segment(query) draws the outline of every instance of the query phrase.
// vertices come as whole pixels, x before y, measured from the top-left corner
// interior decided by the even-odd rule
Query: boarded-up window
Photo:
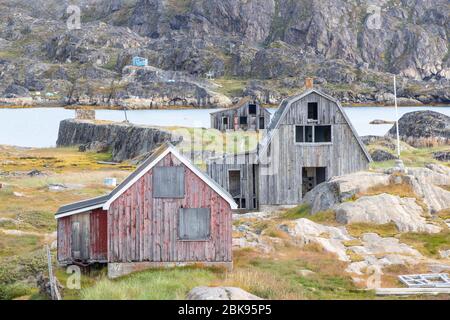
[[[168,167],[159,166],[153,168],[153,198],[184,198],[185,191],[184,172],[184,167],[180,166],[176,166]]]
[[[211,222],[211,216],[210,209],[206,208],[181,208],[179,212],[179,238],[182,240],[209,240],[210,236]]]
[[[81,257],[81,236],[80,223],[78,222],[72,222],[72,234],[71,232],[72,239],[71,243],[72,255],[74,259],[80,259]]]

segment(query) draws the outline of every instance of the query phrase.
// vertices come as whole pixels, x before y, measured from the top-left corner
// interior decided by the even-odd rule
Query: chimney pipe
[[[313,89],[313,81],[314,79],[310,77],[309,77],[305,79],[305,86],[307,90]]]

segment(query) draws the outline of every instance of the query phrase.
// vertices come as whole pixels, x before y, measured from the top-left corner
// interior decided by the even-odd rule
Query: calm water
[[[35,108],[33,109],[0,109],[0,144],[4,144],[28,147],[50,147],[55,145],[57,139],[59,123],[61,120],[74,117],[74,111],[61,108]],[[165,126],[171,126],[210,127],[210,120],[209,113],[218,109],[191,109],[187,110],[137,110],[127,111],[127,115],[130,122],[138,124]],[[395,109],[390,107],[348,107],[344,109],[359,135],[384,135],[393,125],[371,125],[368,123],[375,119],[395,120]],[[111,110],[96,110],[96,119],[118,121],[123,121],[125,117],[123,111]],[[446,107],[399,107],[400,116],[406,113],[419,110],[433,110],[450,116],[450,106]],[[272,113],[277,109],[269,109]]]

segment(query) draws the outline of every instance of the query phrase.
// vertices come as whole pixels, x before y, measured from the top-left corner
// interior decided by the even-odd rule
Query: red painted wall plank
[[[111,205],[108,215],[108,222],[110,230],[109,250],[115,253],[110,255],[110,262],[152,261],[174,262],[191,261],[231,261],[231,206],[211,188],[190,170],[185,166],[185,199],[158,199],[152,197],[152,169],[147,173],[115,201]],[[186,208],[211,208],[211,241],[178,241],[178,211],[181,207]],[[170,154],[163,159],[156,165],[184,165]],[[120,250],[116,254],[115,247],[118,242]]]

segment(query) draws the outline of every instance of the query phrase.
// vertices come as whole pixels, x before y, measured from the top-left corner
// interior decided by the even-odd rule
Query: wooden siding
[[[270,122],[270,112],[256,103],[256,115],[249,115],[249,104],[254,104],[248,102],[238,108],[232,108],[217,112],[211,114],[211,128],[217,129],[221,131],[232,130],[260,130],[260,124],[261,118],[264,118],[264,129],[266,129]],[[247,125],[239,125],[239,118],[242,116],[247,117]],[[222,120],[223,116],[228,118],[228,127],[224,127]]]
[[[96,209],[91,212],[90,217],[91,240],[90,247],[90,259],[96,261],[107,261],[108,252],[107,239],[107,214],[104,210]]]
[[[261,205],[291,205],[300,203],[302,199],[302,167],[327,167],[327,178],[367,169],[369,162],[347,122],[335,103],[313,92],[300,100],[292,103],[291,107],[287,110],[286,115],[280,122],[278,129],[265,155],[261,155],[262,162],[271,164],[273,170],[272,174],[263,173],[265,164],[260,166],[259,189],[259,199]],[[318,125],[332,125],[332,142],[320,144],[295,144],[295,125],[309,125],[307,117],[307,102],[318,102]]]
[[[241,209],[249,209],[253,210],[258,208],[258,170],[256,162],[256,153],[246,154],[230,155],[224,158],[216,159],[212,160],[207,163],[207,174],[226,190],[230,191],[229,178],[229,171],[234,170],[239,170],[241,179],[240,188],[240,193],[239,197],[233,196],[234,198],[245,199],[245,208]]]
[[[170,153],[155,166],[183,166],[185,171],[185,197],[180,199],[153,198],[153,189],[152,181],[153,169],[149,171],[112,203],[108,212],[108,258],[109,262],[176,262],[209,261],[230,262],[232,258],[231,243],[232,239],[231,210],[229,203],[219,195],[195,174]],[[211,213],[211,236],[209,241],[184,241],[178,239],[178,213],[181,208],[209,208]]]
[[[100,209],[96,209],[91,212],[87,212],[61,218],[57,220],[58,261],[64,263],[69,263],[76,260],[94,262],[105,262],[107,258],[107,216],[106,212]],[[78,234],[74,233],[74,228],[78,230]],[[74,251],[79,251],[79,254],[74,254]]]

